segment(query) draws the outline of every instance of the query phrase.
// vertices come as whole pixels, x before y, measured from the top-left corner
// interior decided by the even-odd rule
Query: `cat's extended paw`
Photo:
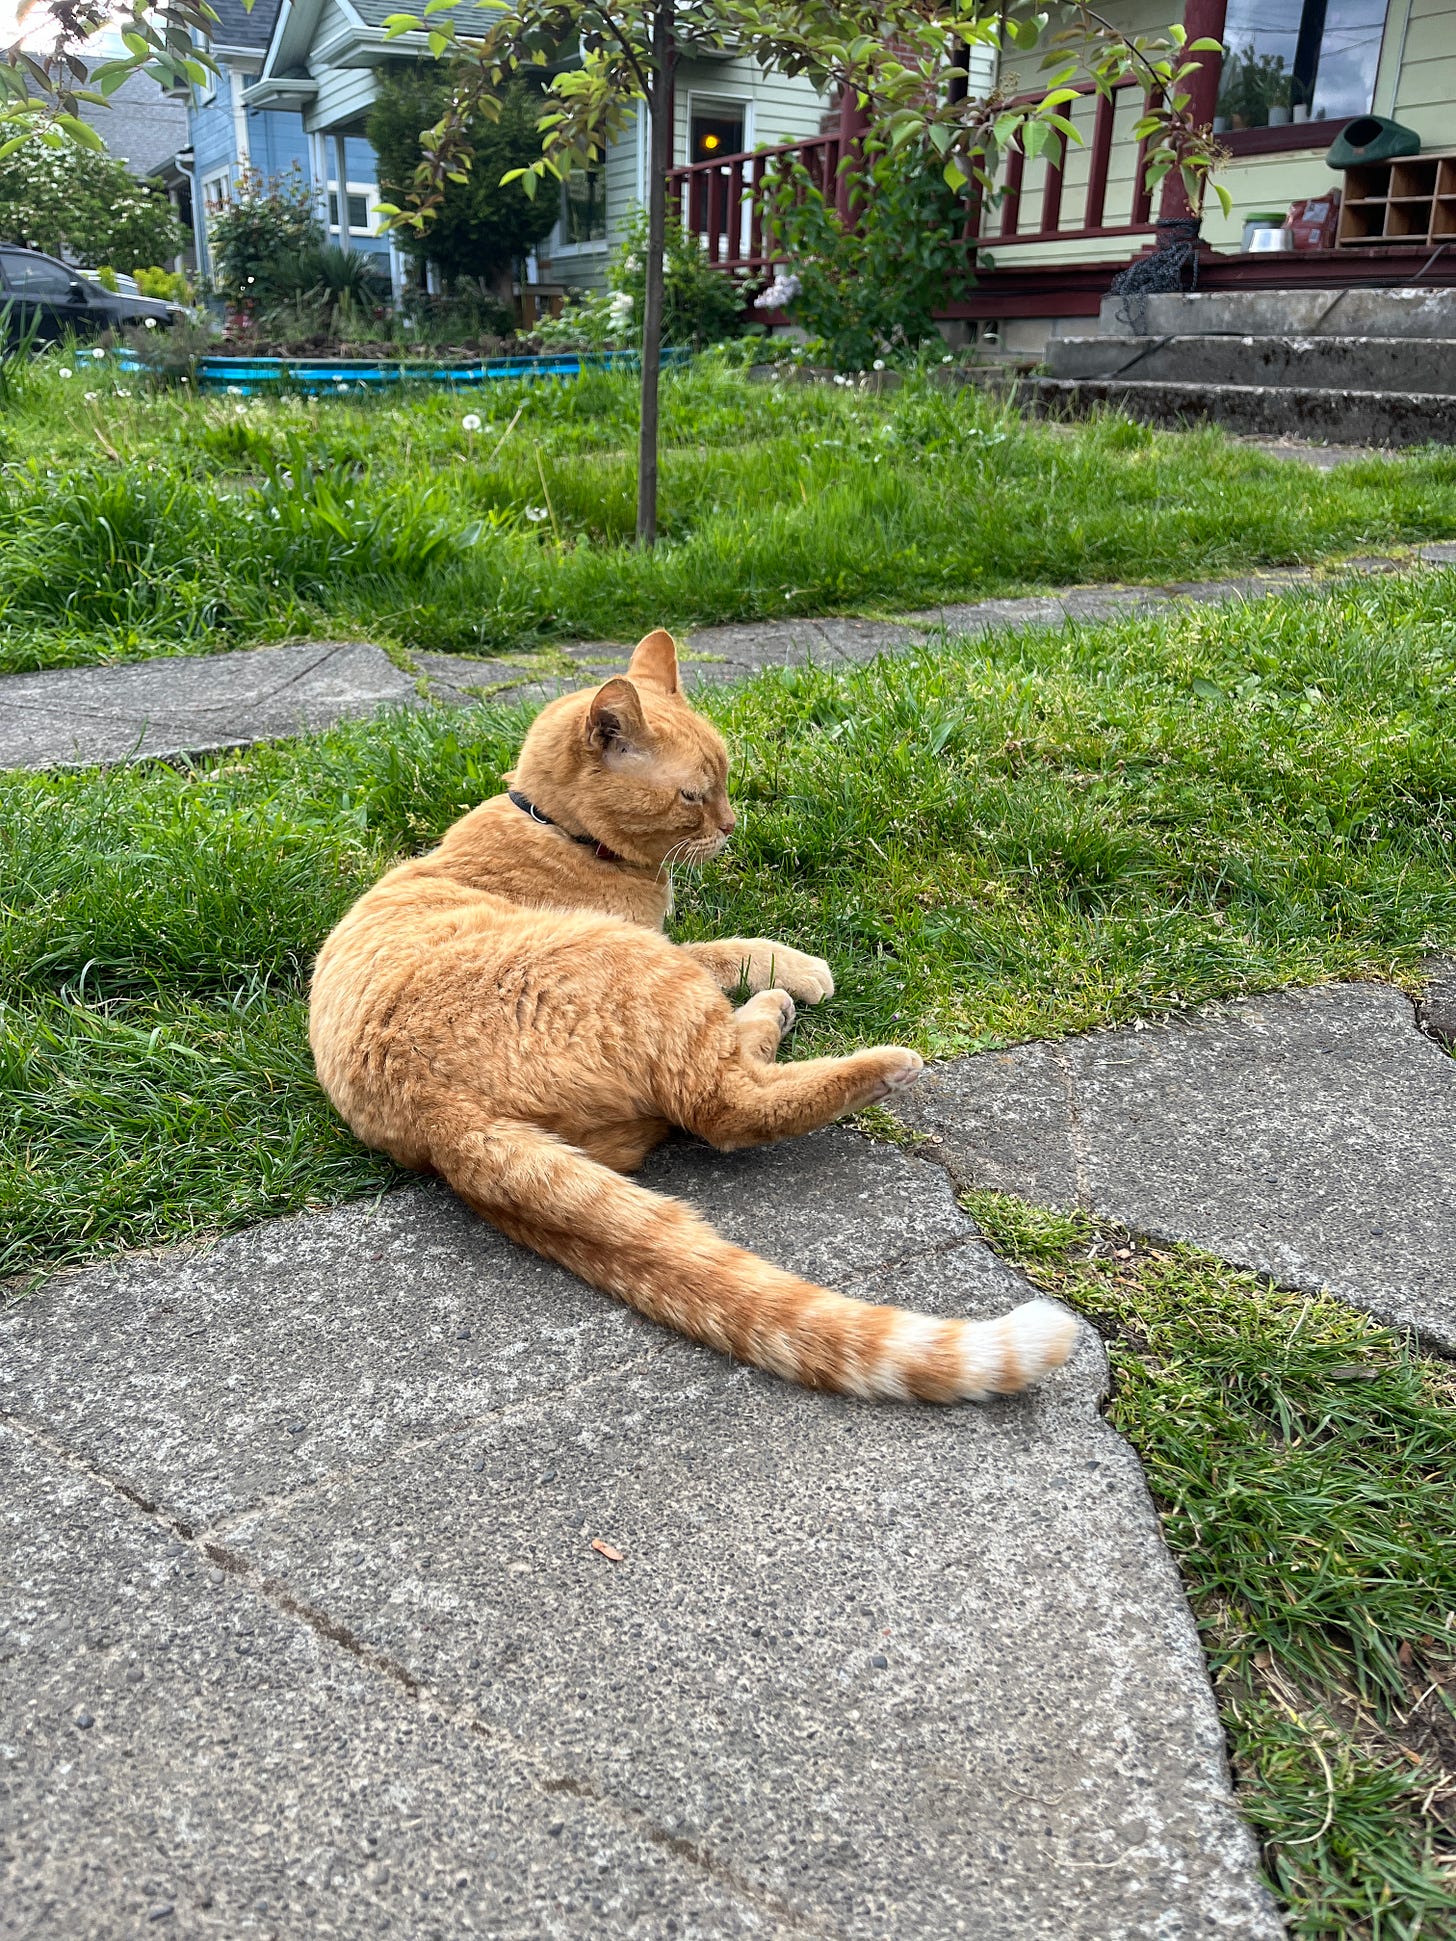
[[[877,1061],[877,1088],[874,1094],[874,1100],[886,1097],[912,1083],[918,1078],[924,1067],[924,1059],[912,1049],[893,1047],[878,1047],[873,1055]]]
[[[785,990],[772,988],[755,995],[737,1009],[735,1015],[741,1049],[752,1059],[768,1063],[773,1062],[783,1038],[793,1026],[796,1016],[794,1000]]]
[[[755,945],[754,970],[771,979],[772,984],[786,991],[797,1001],[814,1005],[834,995],[835,985],[830,967],[825,961],[789,947],[773,943]]]

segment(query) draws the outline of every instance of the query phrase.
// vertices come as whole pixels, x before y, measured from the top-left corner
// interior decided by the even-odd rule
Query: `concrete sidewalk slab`
[[[463,1872],[440,1933],[970,1935],[995,1937],[1275,1936],[1281,1931],[1228,1791],[1221,1732],[1190,1615],[1133,1455],[1097,1414],[1106,1368],[1093,1336],[1039,1395],[978,1410],[873,1409],[787,1387],[641,1322],[473,1223],[438,1186],[276,1224],[213,1247],[55,1278],[4,1318],[4,1411],[72,1487],[173,1543],[187,1594],[221,1595],[254,1626],[245,1654],[172,1606],[157,1621],[186,1640],[194,1679],[138,1699],[115,1743],[85,1739],[103,1781],[56,1749],[67,1702],[103,1714],[79,1681],[80,1645],[63,1650],[15,1792],[31,1834],[10,1865],[82,1909],[77,1934],[115,1932],[131,1886],[119,1870],[140,1819],[172,1858],[178,1706],[228,1718],[238,1769],[272,1770],[302,1672],[310,1697],[298,1734],[297,1840],[219,1842],[209,1870],[216,1905],[307,1904],[306,1841],[357,1852],[399,1765],[412,1890]],[[838,1130],[775,1152],[725,1157],[685,1143],[656,1155],[648,1180],[700,1204],[734,1237],[867,1296],[940,1312],[999,1312],[1028,1289],[978,1238],[937,1170]],[[100,1529],[70,1539],[80,1573],[37,1567],[1,1593],[24,1640],[83,1632],[93,1600],[111,1609],[117,1665],[144,1627],[145,1601],[108,1587],[160,1577]],[[539,1913],[536,1803],[601,1861],[596,1906]],[[107,1864],[84,1876],[75,1831],[83,1812],[98,1820]],[[383,1918],[360,1890],[338,1931],[373,1935]],[[122,1745],[164,1748],[169,1764],[125,1759]],[[357,1812],[335,1759],[369,1787]],[[681,1910],[669,1897],[668,1858],[685,1870]],[[529,1892],[522,1913],[502,1898],[520,1873]],[[264,1669],[271,1698],[255,1703],[247,1679]]]
[[[343,718],[367,715],[383,704],[418,705],[415,683],[377,648],[363,643],[309,643],[301,646],[256,649],[201,658],[168,657],[142,663],[93,667],[11,676],[0,680],[0,767],[40,768],[77,763],[106,763],[200,752],[319,728]]]
[[[336,721],[370,715],[380,706],[473,705],[483,696],[535,704],[624,668],[631,645],[597,640],[560,649],[575,671],[547,673],[528,656],[512,659],[418,653],[407,673],[367,643],[320,644],[0,677],[0,767],[35,768],[196,754],[325,727]],[[1239,578],[1159,587],[1078,587],[1015,598],[952,603],[899,618],[788,619],[685,630],[685,670],[690,687],[740,680],[764,668],[804,664],[847,666],[914,649],[942,632],[975,635],[1022,628],[1108,622],[1182,601],[1205,604],[1258,599],[1316,581],[1312,570],[1275,570]],[[1380,572],[1456,563],[1456,542],[1423,544],[1403,560],[1376,558],[1347,562],[1342,570]]]
[[[1294,1287],[1331,1292],[1391,1324],[1414,1327],[1436,1349],[1456,1348],[1456,1061],[1418,1029],[1412,1000],[1388,986],[1352,983],[1212,1004],[1183,1019],[961,1059],[934,1071],[896,1107],[908,1125],[940,1136],[940,1152],[959,1179],[1055,1206],[1080,1205],[1140,1232],[1186,1241]]]
[[[0,1842],[0,1933],[26,1941],[114,1941],[122,1935],[350,1940],[385,1935],[444,1941],[454,1937],[673,1933],[744,1937],[780,1932],[775,1909],[680,1856],[650,1828],[603,1803],[561,1793],[533,1755],[376,1672],[310,1614],[284,1610],[237,1569],[222,1570],[157,1518],[34,1440],[0,1427],[0,1612],[4,1717],[4,1827]]]

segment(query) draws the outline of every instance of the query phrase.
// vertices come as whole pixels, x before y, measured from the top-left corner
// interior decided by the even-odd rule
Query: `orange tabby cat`
[[[529,730],[510,789],[458,820],[432,854],[396,867],[358,901],[323,945],[312,982],[311,1041],[321,1083],[356,1134],[406,1167],[439,1172],[469,1205],[513,1238],[657,1320],[722,1351],[805,1384],[866,1397],[946,1401],[1020,1389],[1066,1359],[1077,1333],[1074,1318],[1052,1303],[1032,1300],[993,1322],[942,1320],[856,1301],[818,1287],[727,1243],[688,1207],[623,1179],[675,1125],[727,1150],[801,1134],[878,1100],[914,1079],[923,1062],[914,1051],[886,1046],[839,1057],[775,1062],[797,999],[813,1004],[834,992],[825,962],[763,939],[675,945],[660,933],[671,903],[670,862],[717,855],[734,829],[723,741],[681,696],[673,639],[661,630],[641,641],[625,677],[551,702]],[[725,993],[745,982],[755,994],[735,1010]]]

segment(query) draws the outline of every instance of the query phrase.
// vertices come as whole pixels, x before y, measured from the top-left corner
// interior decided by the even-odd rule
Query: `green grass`
[[[773,933],[831,959],[840,993],[801,1029],[803,1049],[896,1039],[937,1055],[1066,1032],[1232,993],[1334,975],[1414,978],[1426,952],[1456,944],[1456,874],[1449,863],[1456,806],[1456,574],[1432,572],[1115,625],[938,645],[870,669],[770,672],[710,702],[734,749],[740,828],[728,856],[704,876],[679,879],[678,935]],[[0,1274],[223,1227],[376,1185],[384,1172],[339,1131],[308,1073],[304,998],[311,953],[349,903],[396,855],[425,846],[465,809],[497,789],[529,716],[485,706],[365,722],[189,767],[0,777]]]
[[[965,1202],[994,1247],[1090,1318],[1107,1339],[1115,1386],[1109,1418],[1137,1450],[1192,1601],[1229,1739],[1240,1806],[1262,1840],[1267,1874],[1301,1941],[1430,1941],[1456,1932],[1456,1462],[1456,1377],[1449,1366],[1413,1355],[1405,1342],[1332,1298],[1295,1294],[1185,1248],[1153,1246],[1079,1215],[1053,1214],[1000,1194],[974,1193]]]
[[[679,883],[677,935],[769,932],[831,958],[840,990],[800,1028],[799,1051],[893,1038],[942,1055],[1176,1009],[1212,996],[1337,975],[1414,979],[1427,952],[1456,947],[1456,574],[1427,572],[1061,632],[944,642],[869,669],[773,671],[707,702],[733,745],[740,830],[724,861]],[[688,619],[898,603],[1048,580],[1219,570],[1451,530],[1456,465],[1447,454],[1296,477],[1206,435],[1174,443],[1110,420],[1067,435],[1010,430],[975,401],[910,390],[887,402],[805,391],[778,401],[707,369],[674,388],[668,546],[650,560],[622,550],[630,395],[618,379],[529,394],[525,451],[475,465],[450,400],[365,409],[111,400],[99,434],[130,463],[98,460],[93,408],[37,379],[0,482],[0,584],[10,665],[187,650],[348,623],[406,645],[503,646]],[[0,1276],[17,1276],[376,1190],[393,1176],[334,1120],[310,1073],[304,995],[311,954],[342,911],[397,855],[421,848],[500,782],[529,719],[523,710],[395,715],[188,766],[0,776]],[[1449,1375],[1337,1303],[1291,1295],[1195,1255],[984,1195],[973,1206],[992,1242],[1104,1327],[1118,1380],[1113,1419],[1139,1449],[1196,1605],[1247,1811],[1300,1937],[1412,1941],[1454,1933],[1450,1722],[1429,1687],[1449,1677],[1456,1455]],[[563,545],[524,519],[545,478]]]
[[[1022,425],[971,391],[949,392],[916,375],[898,393],[880,398],[829,387],[756,385],[709,357],[665,380],[662,544],[649,555],[633,547],[635,390],[629,373],[392,399],[255,401],[148,392],[104,362],[49,356],[24,380],[0,421],[0,672],[172,653],[200,653],[299,635],[363,635],[404,650],[517,651],[577,638],[635,638],[644,628],[853,610],[907,610],[955,597],[1082,581],[1207,577],[1456,533],[1456,453],[1436,448],[1315,473],[1266,458],[1211,431],[1172,437],[1110,417],[1073,428]],[[485,418],[479,433],[463,430],[466,412]]]

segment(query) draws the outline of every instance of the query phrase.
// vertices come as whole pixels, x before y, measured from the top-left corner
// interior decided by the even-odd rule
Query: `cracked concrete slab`
[[[559,649],[575,666],[574,674],[545,674],[530,660],[418,653],[410,657],[415,673],[396,668],[380,650],[364,643],[318,644],[0,678],[0,767],[35,767],[196,754],[325,727],[336,721],[370,715],[381,706],[471,705],[484,696],[533,704],[623,669],[630,645],[596,640]],[[1314,571],[1295,570],[1161,587],[1078,587],[1023,597],[954,603],[897,618],[788,619],[684,630],[686,676],[691,687],[742,679],[763,668],[815,662],[840,667],[914,649],[940,632],[975,634],[1012,629],[1106,622],[1183,600],[1197,603],[1253,600],[1316,580]],[[1348,561],[1343,570],[1381,572],[1456,563],[1456,543],[1425,544],[1404,558]]]
[[[44,767],[82,763],[106,763],[200,752],[316,729],[343,718],[368,715],[384,704],[419,705],[414,683],[377,648],[363,643],[311,643],[296,647],[261,648],[203,658],[165,657],[143,663],[70,669],[0,679],[0,767]]]
[[[465,1714],[382,1675],[239,1571],[216,1567],[200,1549],[65,1458],[0,1424],[0,1694],[6,1726],[0,1756],[0,1934],[26,1941],[111,1941],[124,1934],[330,1938],[579,1935],[681,1932],[733,1938],[782,1932],[773,1907],[677,1854],[658,1829],[559,1783],[570,1778]]]
[[[436,1186],[275,1224],[215,1246],[56,1277],[4,1318],[4,1412],[110,1503],[129,1490],[171,1519],[179,1569],[220,1570],[223,1596],[255,1598],[264,1660],[312,1667],[295,1810],[358,1840],[322,1748],[348,1749],[352,1771],[440,1764],[447,1782],[412,1805],[421,1865],[479,1824],[465,1872],[478,1932],[580,1932],[586,1915],[519,1922],[501,1900],[520,1847],[531,1910],[535,1831],[525,1779],[468,1764],[458,1735],[543,1778],[560,1818],[597,1811],[615,1828],[650,1830],[652,1875],[627,1836],[600,1837],[595,1934],[662,1933],[661,1854],[682,1861],[694,1884],[679,1931],[1031,1937],[1275,1936],[1281,1931],[1229,1793],[1221,1733],[1190,1614],[1133,1454],[1098,1415],[1106,1368],[1094,1336],[1039,1395],[979,1410],[875,1409],[790,1388],[641,1322],[476,1225]],[[684,1143],[654,1156],[650,1183],[689,1196],[734,1237],[867,1296],[940,1312],[997,1312],[1028,1291],[957,1209],[944,1174],[841,1129],[773,1152],[727,1157]],[[91,1796],[63,1750],[63,1697],[103,1715],[64,1669],[18,1788],[34,1833],[12,1862],[74,1895],[99,1934],[123,1889],[106,1869],[84,1878],[71,1827],[100,1814],[109,1855],[127,1851],[134,1818],[167,1827],[177,1713],[145,1684],[121,1739],[149,1748]],[[113,1607],[118,1653],[144,1620],[138,1598],[102,1596],[120,1547],[99,1539],[87,1583],[34,1571],[19,1631],[28,1639],[83,1630],[92,1598]],[[201,1711],[229,1711],[239,1768],[276,1759],[274,1700],[257,1705],[220,1670]],[[446,1731],[448,1761],[391,1738],[401,1696]],[[239,1905],[253,1864],[223,1839],[210,1871]],[[271,1861],[293,1908],[304,1891],[292,1848]],[[197,1662],[211,1634],[166,1612]],[[280,1669],[278,1705],[299,1705]]]
[[[1388,986],[1352,983],[1208,1005],[1185,1019],[965,1058],[940,1068],[896,1106],[907,1125],[939,1135],[941,1155],[962,1179],[1061,1207],[1079,1204],[1138,1231],[1190,1242],[1287,1285],[1335,1294],[1390,1324],[1413,1327],[1435,1349],[1456,1350],[1456,1061],[1418,1029],[1412,1000]]]

